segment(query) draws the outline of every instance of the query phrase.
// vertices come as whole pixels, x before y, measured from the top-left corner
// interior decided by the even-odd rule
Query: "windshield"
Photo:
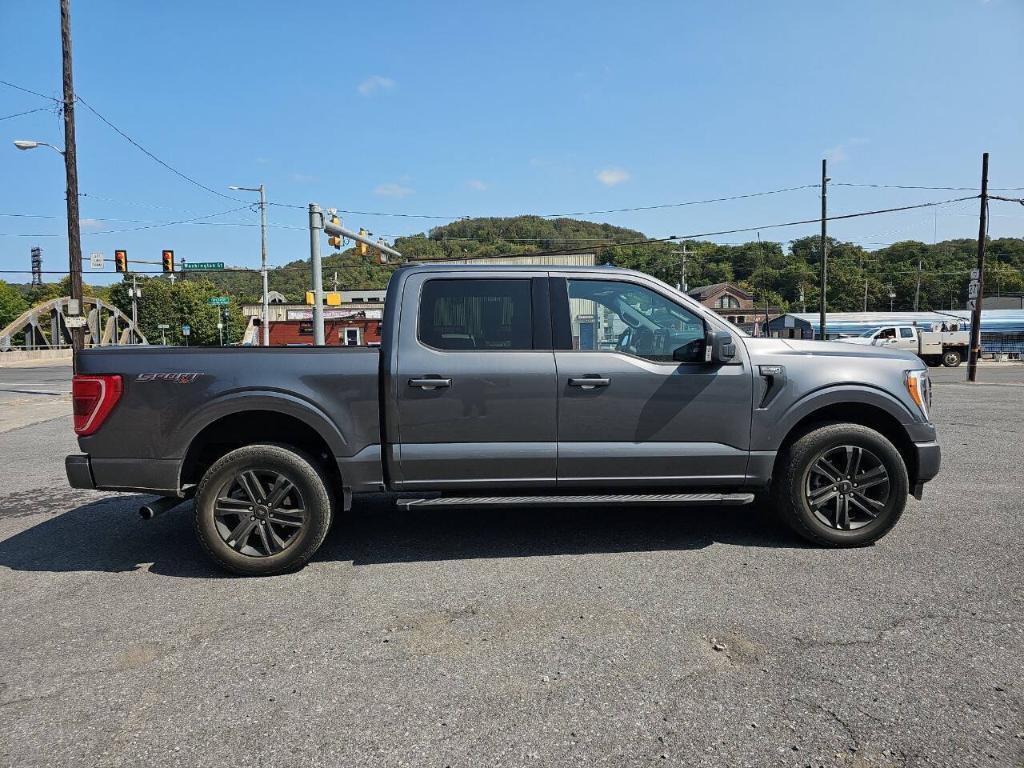
[[[872,328],[860,334],[858,338],[868,338],[873,336],[878,330],[878,328]]]

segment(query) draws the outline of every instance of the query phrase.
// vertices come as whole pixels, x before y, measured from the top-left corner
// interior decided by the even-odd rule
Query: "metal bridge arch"
[[[71,331],[67,323],[69,297],[59,297],[42,303],[29,309],[0,331],[0,349],[16,348],[28,350],[39,349],[56,349],[71,346]],[[147,340],[134,322],[117,308],[97,298],[86,296],[83,300],[83,313],[87,319],[84,329],[86,347],[114,345],[148,344]],[[49,335],[43,329],[48,328]]]

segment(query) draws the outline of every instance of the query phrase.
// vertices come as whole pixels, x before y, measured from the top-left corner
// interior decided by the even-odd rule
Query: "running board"
[[[734,506],[750,504],[756,499],[753,493],[673,493],[669,494],[640,494],[554,495],[540,496],[534,495],[491,497],[442,497],[427,499],[399,499],[396,503],[398,508],[405,510],[429,508],[462,507],[544,507],[548,506],[573,507],[652,505],[676,506],[681,505],[707,506],[722,505]]]

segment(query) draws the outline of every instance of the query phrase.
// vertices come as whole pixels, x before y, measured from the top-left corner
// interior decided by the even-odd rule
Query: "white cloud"
[[[414,189],[408,186],[398,183],[391,182],[379,184],[375,187],[373,191],[375,195],[386,197],[403,198],[415,193]]]
[[[596,179],[606,186],[611,187],[624,183],[630,179],[630,175],[628,171],[620,168],[607,168],[597,172]]]
[[[488,188],[488,184],[478,179],[471,179],[466,181],[466,186],[471,189],[478,191],[486,191]]]
[[[831,162],[838,163],[843,162],[849,158],[849,151],[851,147],[864,145],[868,143],[868,139],[861,137],[853,137],[833,147],[823,151],[823,157]]]
[[[361,82],[357,87],[358,92],[363,96],[367,96],[377,90],[389,90],[395,86],[395,82],[393,79],[379,75],[372,75]]]
[[[80,218],[80,225],[82,228],[99,229],[103,228],[105,226],[104,222],[94,218]]]
[[[315,179],[313,175],[296,172],[292,172],[289,176],[290,179],[293,183],[302,184],[312,183]]]

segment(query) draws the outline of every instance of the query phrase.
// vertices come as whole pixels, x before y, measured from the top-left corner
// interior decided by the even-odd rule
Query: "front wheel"
[[[269,575],[284,572],[301,566],[316,552],[326,536],[332,517],[330,492],[315,464],[309,457],[289,447],[272,444],[256,444],[231,451],[213,464],[203,477],[197,489],[194,519],[195,532],[208,554],[222,568],[241,575]]]
[[[841,423],[822,426],[801,437],[781,455],[773,484],[775,506],[786,524],[800,536],[817,544],[834,547],[849,547],[869,544],[883,537],[898,521],[904,509],[909,487],[907,472],[902,457],[890,441],[876,431],[860,425]]]

